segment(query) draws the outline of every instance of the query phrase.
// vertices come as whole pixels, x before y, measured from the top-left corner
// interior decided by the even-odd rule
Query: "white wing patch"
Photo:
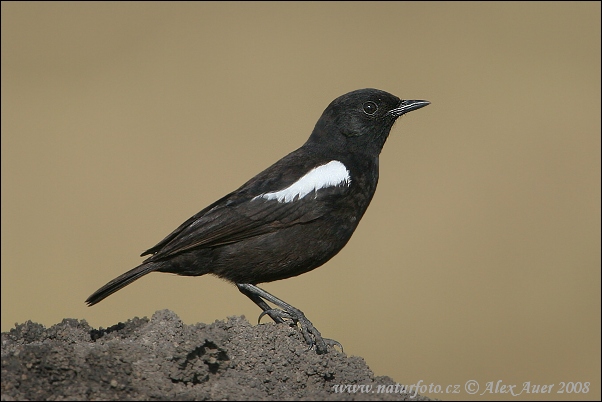
[[[297,199],[302,199],[311,192],[315,192],[320,189],[334,186],[345,185],[349,186],[351,180],[349,172],[342,162],[334,160],[326,164],[316,167],[303,176],[290,186],[284,189],[279,191],[262,194],[253,198],[255,200],[259,198],[263,198],[269,200],[277,200],[280,202],[291,202]]]

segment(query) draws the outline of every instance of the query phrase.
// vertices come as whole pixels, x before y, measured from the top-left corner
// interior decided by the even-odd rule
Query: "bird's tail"
[[[112,280],[92,294],[85,302],[90,306],[96,304],[117,291],[133,282],[143,276],[149,273],[157,270],[161,267],[160,263],[149,262],[140,265]]]

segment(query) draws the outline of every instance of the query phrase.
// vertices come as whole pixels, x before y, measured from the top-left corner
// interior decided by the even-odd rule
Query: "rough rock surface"
[[[389,377],[375,377],[362,358],[348,356],[337,350],[324,355],[318,355],[306,347],[299,331],[286,325],[265,324],[253,326],[242,317],[235,317],[209,324],[186,325],[170,310],[155,312],[151,320],[135,318],[106,329],[93,329],[84,320],[66,319],[50,328],[28,321],[2,334],[1,357],[2,367],[1,400],[295,400],[299,399],[312,400],[428,400],[418,395],[402,393],[399,386]],[[378,386],[382,386],[388,393],[378,391]]]

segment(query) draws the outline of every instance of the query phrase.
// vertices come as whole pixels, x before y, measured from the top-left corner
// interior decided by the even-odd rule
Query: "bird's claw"
[[[259,316],[258,324],[263,316],[268,315],[277,323],[285,323],[285,320],[289,320],[289,325],[294,326],[300,325],[302,335],[307,345],[309,345],[309,349],[313,349],[315,346],[316,353],[323,354],[328,352],[328,347],[333,348],[337,345],[343,352],[343,347],[338,341],[327,338],[322,338],[321,334],[305,316],[300,310],[294,311],[287,311],[279,309],[271,309],[263,311]]]
[[[290,326],[293,326],[297,324],[297,321],[286,311],[279,309],[271,309],[263,311],[259,316],[258,319],[258,325],[261,320],[265,315],[269,315],[276,323],[285,323],[285,320],[291,320]]]
[[[328,338],[323,338],[324,341],[327,346],[331,348],[338,347],[341,349],[341,352],[345,352],[341,343],[335,340]]]

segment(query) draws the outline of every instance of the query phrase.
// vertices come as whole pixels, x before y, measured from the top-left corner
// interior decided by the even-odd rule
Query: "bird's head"
[[[404,114],[427,105],[431,102],[420,100],[403,100],[387,92],[375,89],[363,89],[350,92],[337,98],[325,109],[308,141],[309,144],[316,144],[322,147],[334,147],[346,149],[352,152],[359,152],[364,151],[372,154],[379,155],[391,129],[397,118]]]

